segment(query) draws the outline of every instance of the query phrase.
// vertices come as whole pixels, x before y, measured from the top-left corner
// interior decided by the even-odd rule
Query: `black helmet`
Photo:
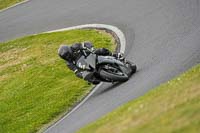
[[[72,51],[70,47],[71,46],[64,45],[60,45],[59,49],[58,50],[58,54],[61,58],[65,60],[69,60],[70,59],[72,55]]]

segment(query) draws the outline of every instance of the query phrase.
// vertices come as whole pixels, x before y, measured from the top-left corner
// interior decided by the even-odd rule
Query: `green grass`
[[[90,124],[79,131],[79,133],[141,133],[198,133],[200,130],[200,64],[187,72],[176,78],[154,89],[145,95],[120,107],[102,118],[95,122]]]
[[[23,1],[25,0],[0,0],[0,10],[4,9],[18,3]]]
[[[106,33],[94,30],[72,30],[72,31],[44,34],[30,36],[15,40],[3,43],[0,43],[0,133],[25,133],[38,131],[44,124],[48,123],[69,109],[82,98],[91,90],[92,86],[87,84],[84,80],[79,79],[68,69],[66,67],[64,60],[60,59],[57,54],[57,50],[60,44],[71,44],[76,42],[89,41],[93,42],[96,47],[105,47],[112,49],[114,45],[113,38]]]

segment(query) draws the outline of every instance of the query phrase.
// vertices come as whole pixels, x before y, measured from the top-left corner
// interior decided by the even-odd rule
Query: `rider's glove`
[[[125,58],[123,54],[124,53],[118,53],[114,54],[115,57],[120,60],[124,60]]]
[[[123,57],[123,54],[121,53],[117,53],[117,58],[119,58]]]

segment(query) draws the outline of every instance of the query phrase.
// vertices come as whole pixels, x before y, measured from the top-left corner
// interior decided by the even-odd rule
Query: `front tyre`
[[[137,70],[137,66],[133,63],[129,61],[125,62],[128,64],[131,69],[131,74],[134,74]]]
[[[106,68],[100,68],[99,73],[101,78],[102,78],[107,81],[112,82],[116,82],[116,81],[120,82],[124,82],[128,80],[129,78],[127,74],[121,72],[117,69],[113,67],[109,67],[109,68],[104,69]]]

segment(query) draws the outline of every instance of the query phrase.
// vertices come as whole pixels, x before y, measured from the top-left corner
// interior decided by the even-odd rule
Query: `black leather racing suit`
[[[68,59],[66,59],[66,63],[69,69],[70,69],[75,72],[76,76],[80,78],[84,78],[83,79],[94,84],[98,84],[100,81],[97,79],[96,79],[94,75],[89,74],[87,75],[83,74],[84,70],[81,69],[76,66],[76,61],[83,55],[82,48],[83,50],[83,46],[89,48],[90,50],[93,46],[92,44],[88,42],[83,42],[85,43],[76,43],[71,46],[72,53],[70,58]],[[95,50],[95,54],[99,55],[103,55],[107,56],[108,55],[112,55],[112,54],[108,49],[104,48],[100,48]]]

